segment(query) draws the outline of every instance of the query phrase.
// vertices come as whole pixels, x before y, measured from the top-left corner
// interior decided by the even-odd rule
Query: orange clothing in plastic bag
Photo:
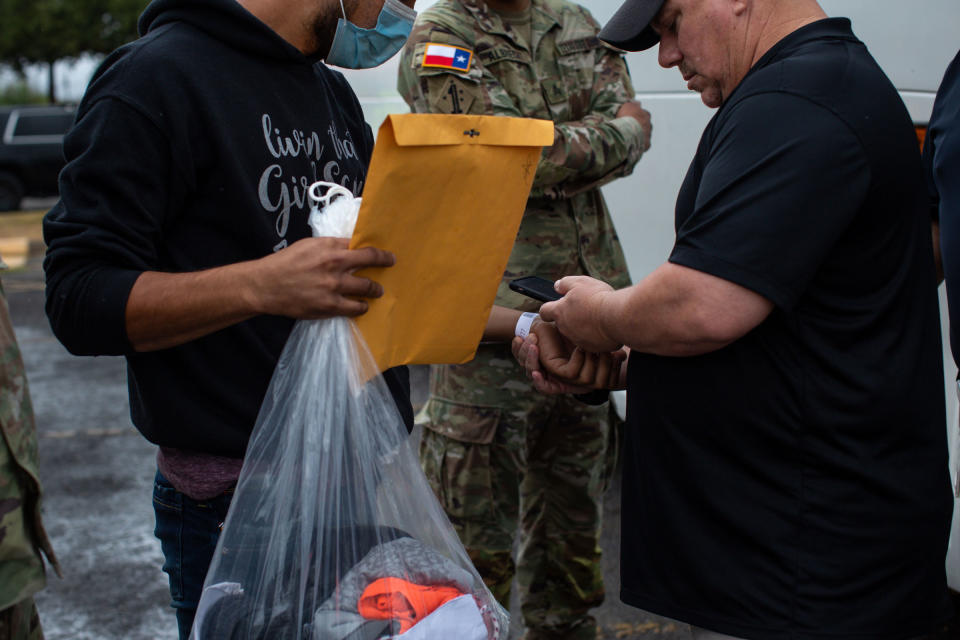
[[[395,619],[400,621],[400,633],[405,632],[418,622],[448,601],[466,594],[454,587],[446,586],[420,585],[399,578],[387,577],[371,582],[363,592],[358,603],[358,611],[366,619]]]

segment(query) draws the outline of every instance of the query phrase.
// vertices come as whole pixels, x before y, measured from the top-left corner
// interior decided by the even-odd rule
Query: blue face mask
[[[380,12],[376,26],[371,29],[360,28],[348,21],[341,1],[341,8],[345,16],[339,19],[337,28],[330,50],[324,61],[328,64],[344,68],[359,69],[370,68],[378,66],[393,56],[402,48],[410,34],[417,12],[403,4],[398,0],[386,0]]]

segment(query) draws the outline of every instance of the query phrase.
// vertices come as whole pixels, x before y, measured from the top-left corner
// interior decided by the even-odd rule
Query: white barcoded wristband
[[[539,317],[539,313],[529,312],[523,312],[519,318],[515,327],[515,336],[525,339],[529,333],[533,322]]]

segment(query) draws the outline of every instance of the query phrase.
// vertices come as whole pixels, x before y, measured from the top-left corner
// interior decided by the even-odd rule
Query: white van
[[[665,261],[674,243],[674,202],[704,128],[714,111],[704,107],[698,95],[688,90],[677,69],[663,69],[657,63],[657,49],[626,55],[638,97],[653,116],[653,145],[628,178],[618,180],[603,189],[624,248],[633,280],[637,282]],[[928,121],[937,89],[947,66],[960,48],[960,2],[956,0],[923,0],[917,3],[888,0],[819,0],[828,15],[850,17],[854,32],[866,45],[899,90],[915,123],[922,128]],[[406,105],[396,92],[397,57],[377,69],[345,73],[360,97],[367,119],[376,131],[388,113],[407,112]],[[960,462],[960,431],[957,427],[956,370],[949,349],[945,299],[941,290],[948,426],[952,476],[956,484]],[[960,516],[955,508],[953,534],[947,560],[951,587],[960,591]],[[619,6],[622,0],[580,0],[602,25]],[[434,0],[418,0],[416,8],[421,11],[430,6]]]

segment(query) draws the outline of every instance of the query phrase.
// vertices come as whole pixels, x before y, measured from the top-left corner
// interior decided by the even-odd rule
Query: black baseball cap
[[[659,42],[660,36],[650,27],[650,23],[660,10],[666,0],[626,0],[604,27],[599,34],[599,39],[619,49],[626,51],[641,51],[651,48]]]

